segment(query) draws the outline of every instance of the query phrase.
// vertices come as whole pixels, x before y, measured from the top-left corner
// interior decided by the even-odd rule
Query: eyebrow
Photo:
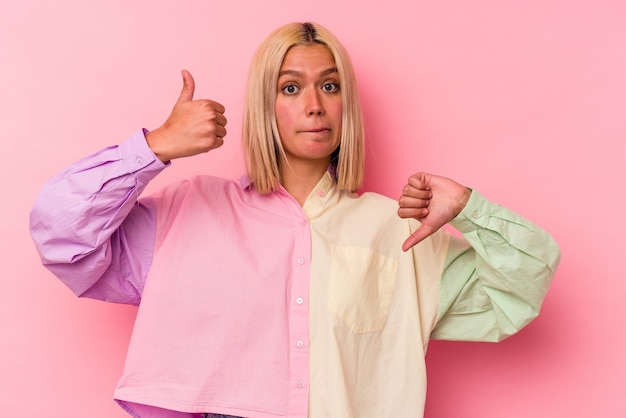
[[[279,78],[283,76],[284,75],[290,75],[294,76],[299,77],[303,76],[303,72],[295,70],[284,70],[279,72]],[[323,71],[318,76],[323,77],[334,73],[338,73],[337,68],[333,67]]]

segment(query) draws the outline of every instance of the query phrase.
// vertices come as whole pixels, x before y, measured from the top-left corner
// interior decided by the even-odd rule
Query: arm
[[[418,173],[410,178],[399,201],[399,217],[419,219],[421,226],[404,242],[403,249],[407,250],[448,223],[463,233],[465,239],[451,237],[441,281],[439,322],[431,335],[438,339],[498,341],[516,332],[533,319],[537,314],[560,259],[560,253],[558,247],[550,235],[527,220],[511,211],[487,201],[477,191],[472,191],[449,179],[424,173]]]
[[[49,181],[42,190],[31,212],[31,233],[44,264],[78,295],[111,301],[135,304],[139,302],[151,261],[156,229],[154,209],[150,199],[136,200],[149,181],[159,173],[171,159],[195,155],[221,146],[226,135],[224,109],[221,104],[208,100],[193,100],[195,84],[190,72],[183,71],[183,89],[169,117],[161,127],[145,135],[141,132],[119,146],[108,148],[76,163]]]
[[[560,260],[560,252],[558,246],[549,234],[529,221],[509,210],[486,200],[477,192],[473,191],[467,206],[450,224],[464,234],[464,240],[452,236],[441,281],[439,321],[431,337],[437,339],[476,341],[499,341],[517,332],[537,316]]]
[[[149,201],[142,203],[136,200],[150,180],[166,167],[158,160],[146,144],[143,132],[139,132],[119,146],[110,147],[79,161],[60,173],[45,184],[36,200],[30,215],[31,234],[38,250],[43,264],[65,283],[77,295],[110,301],[135,304],[139,302],[144,280],[150,265],[154,240],[154,215]]]

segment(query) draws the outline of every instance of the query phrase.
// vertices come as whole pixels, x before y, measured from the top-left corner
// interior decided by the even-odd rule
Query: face
[[[338,74],[332,54],[325,46],[320,44],[309,46],[294,46],[287,52],[280,70],[275,109],[278,128],[283,147],[290,164],[301,162],[323,165],[328,165],[332,153],[340,145],[341,135],[342,103]]]

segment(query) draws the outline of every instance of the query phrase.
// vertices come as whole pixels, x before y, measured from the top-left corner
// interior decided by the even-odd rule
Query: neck
[[[281,171],[282,181],[282,186],[303,206],[308,196],[327,170],[329,162],[325,161],[318,164],[298,164],[293,161],[289,164],[283,162]]]

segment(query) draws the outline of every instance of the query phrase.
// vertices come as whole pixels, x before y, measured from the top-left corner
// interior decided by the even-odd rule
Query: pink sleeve
[[[154,205],[150,199],[137,199],[150,180],[167,167],[152,153],[145,140],[144,131],[139,131],[122,144],[104,149],[75,163],[51,179],[45,184],[36,200],[30,215],[31,233],[43,264],[79,296],[121,303],[138,304],[152,259],[155,233]]]

